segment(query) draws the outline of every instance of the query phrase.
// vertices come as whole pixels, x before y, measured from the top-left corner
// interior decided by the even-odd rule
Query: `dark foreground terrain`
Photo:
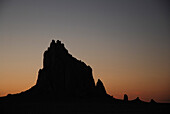
[[[4,114],[8,113],[13,114],[19,114],[17,113],[27,114],[48,113],[48,114],[52,113],[59,114],[63,113],[66,114],[147,114],[170,114],[170,104],[164,103],[158,103],[154,104],[148,103],[130,103],[132,102],[124,103],[116,103],[112,102],[112,103],[101,102],[83,101],[80,100],[76,101],[57,101],[59,102],[53,101],[47,101],[41,102],[43,101],[28,102],[30,101],[25,102],[19,101],[21,102],[6,102],[0,103],[0,114]]]

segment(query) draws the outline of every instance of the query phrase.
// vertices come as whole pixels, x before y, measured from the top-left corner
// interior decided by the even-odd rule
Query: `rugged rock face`
[[[39,73],[37,81],[35,87],[41,94],[42,95],[63,96],[84,97],[101,96],[105,96],[107,95],[105,89],[101,80],[98,80],[96,88],[92,73],[92,67],[88,66],[83,62],[79,60],[78,60],[68,53],[68,51],[60,41],[55,42],[53,39],[48,50],[44,52],[43,68],[39,70]]]

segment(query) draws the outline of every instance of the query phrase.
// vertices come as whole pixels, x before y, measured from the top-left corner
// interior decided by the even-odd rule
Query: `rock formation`
[[[39,70],[39,72],[37,82],[35,86],[23,93],[21,94],[29,94],[30,96],[53,97],[98,97],[102,96],[103,97],[107,96],[107,94],[103,85],[103,84],[100,79],[98,81],[96,87],[93,77],[92,72],[92,68],[81,61],[76,59],[77,58],[72,57],[72,55],[68,53],[68,51],[64,46],[58,39],[56,43],[53,39],[52,41],[49,48],[44,52],[43,67],[43,68]]]
[[[138,97],[137,98],[131,101],[131,102],[136,103],[145,103],[147,102],[143,101]]]
[[[118,103],[126,102],[128,101],[128,97],[125,93],[124,98],[124,100],[117,99],[113,98],[113,96],[108,95],[103,84],[101,80],[99,78],[96,86],[95,84],[92,73],[92,68],[80,60],[78,60],[68,53],[68,51],[64,46],[64,44],[59,41],[58,39],[56,43],[53,39],[52,41],[49,48],[44,52],[43,64],[43,68],[39,70],[37,81],[35,85],[29,89],[23,92],[16,94],[9,94],[5,97],[0,99],[2,102],[2,99],[6,102],[5,100],[26,101],[24,100],[31,101],[32,99],[41,101],[44,100],[54,99],[67,98],[97,98],[96,101],[106,101]],[[137,103],[146,103],[142,101],[141,101],[138,96],[137,98],[128,102]],[[155,104],[156,102],[152,99],[150,103]]]
[[[99,78],[98,81],[96,85],[96,91],[97,95],[99,95],[101,97],[105,97],[107,94],[104,86],[101,80]]]
[[[124,101],[127,102],[128,101],[128,97],[127,94],[124,94]]]
[[[150,103],[155,104],[156,102],[152,99],[151,98]]]

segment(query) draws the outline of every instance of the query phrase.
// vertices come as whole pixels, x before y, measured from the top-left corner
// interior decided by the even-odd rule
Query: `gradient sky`
[[[0,96],[4,96],[10,93],[18,93],[31,87],[36,83],[38,71],[42,67],[43,53],[48,47],[52,39],[61,40],[72,55],[78,59],[80,59],[92,67],[95,83],[99,77],[102,80],[109,94],[122,99],[124,94],[128,94],[130,100],[138,96],[143,100],[148,101],[152,98],[159,102],[170,102],[170,14],[170,3],[165,0],[0,0]]]

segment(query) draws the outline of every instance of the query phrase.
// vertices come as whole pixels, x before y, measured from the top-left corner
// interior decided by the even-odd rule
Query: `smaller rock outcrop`
[[[150,102],[151,104],[155,104],[156,103],[152,98]]]
[[[128,98],[127,94],[124,94],[124,101],[127,102],[128,102]]]
[[[131,101],[134,103],[141,103],[144,102],[140,100],[138,96],[137,98]]]
[[[99,78],[96,85],[96,94],[101,97],[103,97],[107,95],[105,88],[101,80]]]

